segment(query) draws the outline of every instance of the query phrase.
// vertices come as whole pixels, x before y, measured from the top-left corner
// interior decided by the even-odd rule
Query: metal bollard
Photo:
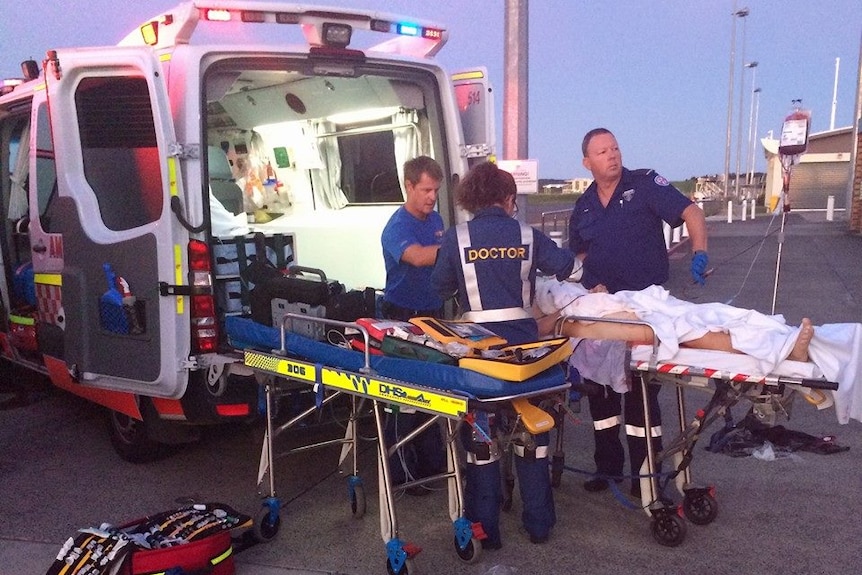
[[[829,195],[827,198],[826,220],[830,222],[834,220],[835,199],[833,195]]]
[[[732,201],[728,201],[727,206],[727,223],[732,223],[733,219],[733,203]]]
[[[746,200],[742,200],[741,205],[741,219],[743,222],[746,221],[747,211],[747,204]]]

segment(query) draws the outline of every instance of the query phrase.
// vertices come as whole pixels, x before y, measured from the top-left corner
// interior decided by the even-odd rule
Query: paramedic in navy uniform
[[[406,196],[404,204],[395,211],[382,232],[381,241],[386,271],[386,284],[380,310],[384,318],[404,321],[417,316],[441,317],[443,302],[430,287],[430,276],[442,238],[444,225],[441,216],[435,210],[437,196],[443,177],[442,167],[429,156],[419,156],[404,163],[404,177]],[[446,452],[439,426],[433,425],[395,453],[390,460],[391,478],[393,485],[434,475],[446,471]],[[404,436],[426,421],[432,416],[403,410],[389,415],[386,424],[386,439],[388,445]],[[410,495],[423,495],[431,493],[421,485],[406,490]]]
[[[569,247],[583,263],[582,285],[589,289],[606,289],[611,293],[623,290],[640,290],[652,285],[661,285],[669,279],[669,263],[663,230],[663,221],[675,227],[685,222],[689,231],[692,249],[691,273],[694,282],[703,285],[708,261],[706,223],[701,209],[653,170],[629,170],[623,167],[620,149],[614,135],[605,128],[588,131],[582,142],[583,164],[593,175],[594,181],[576,202],[569,223]],[[588,401],[594,425],[596,476],[583,484],[587,491],[599,491],[608,488],[608,478],[619,480],[623,473],[624,454],[619,434],[622,417],[622,395],[605,385],[599,395],[590,395]],[[636,476],[646,456],[646,436],[640,381],[629,381],[631,391],[625,401],[625,419],[632,478],[631,495],[640,498],[640,483]],[[657,398],[660,385],[649,385],[650,413],[656,450],[661,450],[661,416]]]
[[[539,338],[537,323],[530,310],[533,297],[537,270],[565,281],[571,274],[576,261],[572,253],[558,247],[550,238],[513,218],[517,210],[515,181],[512,176],[492,163],[483,163],[472,168],[455,189],[456,202],[475,217],[445,232],[431,280],[434,289],[444,298],[456,292],[463,319],[479,323],[507,340],[510,345],[535,341]],[[481,523],[488,538],[482,542],[484,548],[497,549],[502,545],[499,527],[499,515],[501,504],[501,474],[499,449],[485,441],[483,453],[479,449],[482,442],[470,426],[462,426],[462,436],[467,452],[465,514],[468,520]],[[556,520],[547,455],[549,436],[548,432],[533,436],[534,447],[515,446],[515,463],[523,508],[522,521],[532,543],[545,543]],[[484,427],[482,436],[495,437],[493,431]],[[478,411],[477,420],[488,415]]]

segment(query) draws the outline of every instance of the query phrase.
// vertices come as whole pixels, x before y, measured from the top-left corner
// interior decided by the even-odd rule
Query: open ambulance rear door
[[[179,397],[188,379],[181,362],[189,353],[188,319],[184,332],[182,318],[188,315],[188,297],[160,296],[159,284],[188,284],[184,271],[188,237],[170,212],[170,197],[181,194],[177,160],[168,150],[176,143],[161,63],[149,48],[124,47],[74,50],[50,52],[45,71],[47,102],[33,117],[38,149],[31,170],[37,181],[30,184],[30,238],[36,282],[41,345],[49,357],[45,362],[55,382],[64,368],[76,385],[126,391],[150,396]]]
[[[468,158],[468,166],[491,159],[495,153],[495,137],[494,112],[492,88],[488,79],[487,69],[482,66],[477,68],[456,73],[452,75],[452,79],[464,138],[465,149],[461,153]]]

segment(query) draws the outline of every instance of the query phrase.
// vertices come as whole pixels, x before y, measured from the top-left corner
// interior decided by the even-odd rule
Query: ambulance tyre
[[[267,542],[273,539],[277,534],[279,530],[281,521],[280,514],[276,514],[274,518],[268,506],[265,506],[258,511],[253,524],[253,533],[256,540],[260,542]]]
[[[142,399],[142,411],[144,419],[140,420],[113,410],[109,410],[108,420],[111,443],[114,449],[123,460],[133,463],[145,463],[157,460],[165,456],[168,450],[168,446],[153,440],[149,436],[146,410],[143,404],[146,400]]]

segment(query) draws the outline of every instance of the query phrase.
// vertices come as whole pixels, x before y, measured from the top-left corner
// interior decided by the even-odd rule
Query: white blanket
[[[733,348],[755,359],[759,375],[774,374],[779,365],[786,360],[800,332],[800,328],[787,326],[782,315],[769,316],[753,310],[746,310],[719,303],[696,304],[674,298],[663,288],[655,285],[640,291],[623,291],[612,294],[603,293],[591,294],[578,284],[542,278],[536,283],[536,303],[545,315],[561,310],[567,316],[601,317],[620,311],[632,312],[651,326],[659,340],[658,361],[672,361],[680,349],[680,343],[696,339],[711,331],[729,333]],[[862,420],[862,324],[848,323],[817,326],[809,348],[810,359],[820,370],[816,375],[839,383],[839,390],[833,394],[839,423],[847,423],[850,418]]]

